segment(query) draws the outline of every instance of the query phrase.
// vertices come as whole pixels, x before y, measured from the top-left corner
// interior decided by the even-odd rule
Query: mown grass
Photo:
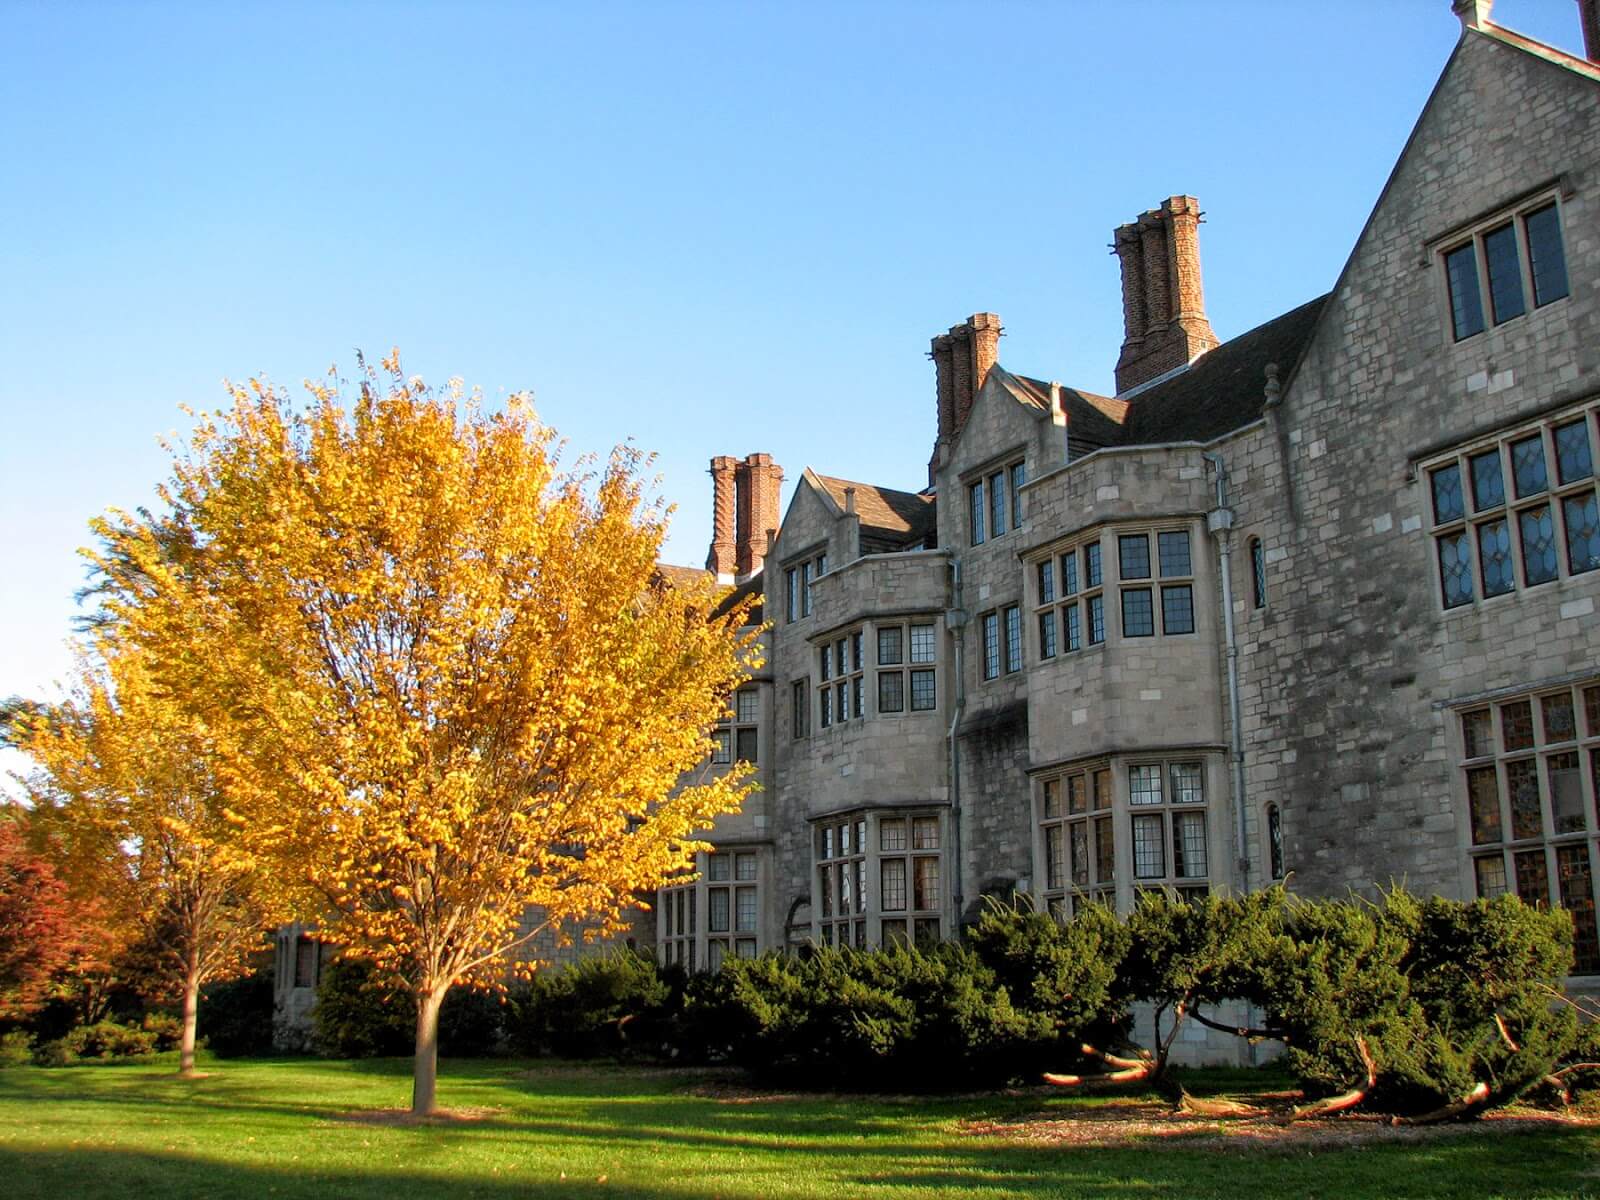
[[[730,1102],[691,1088],[699,1077],[680,1072],[505,1061],[453,1061],[442,1066],[440,1097],[446,1107],[488,1109],[475,1120],[415,1126],[352,1119],[352,1113],[405,1106],[409,1099],[409,1060],[204,1062],[208,1078],[180,1080],[168,1064],[0,1070],[0,1193],[11,1200],[143,1196],[463,1198],[605,1196],[664,1197],[1090,1197],[1566,1197],[1600,1192],[1600,1137],[1592,1127],[1447,1137],[1416,1143],[1361,1146],[1198,1148],[1173,1138],[1118,1148],[1041,1146],[963,1133],[963,1120],[1008,1118],[1098,1102],[1074,1097],[1009,1096],[917,1099],[778,1097]]]

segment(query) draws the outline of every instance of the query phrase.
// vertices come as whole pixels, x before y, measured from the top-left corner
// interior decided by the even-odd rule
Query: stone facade
[[[1458,898],[1507,890],[1572,909],[1580,929],[1581,986],[1600,977],[1593,916],[1600,865],[1600,523],[1595,519],[1600,432],[1600,67],[1493,26],[1481,4],[1462,6],[1463,34],[1342,273],[1328,295],[1219,345],[1203,312],[1194,198],[1174,197],[1117,231],[1127,336],[1118,359],[1118,397],[1102,397],[1014,373],[996,360],[999,317],[983,312],[933,339],[935,448],[928,489],[909,493],[805,472],[752,585],[764,591],[770,666],[759,681],[761,794],[710,834],[718,849],[758,851],[758,935],[725,954],[810,942],[870,944],[957,932],[986,896],[1021,892],[1062,911],[1093,895],[1130,907],[1142,889],[1247,891],[1283,878],[1301,895],[1369,894],[1392,883]],[[711,915],[702,904],[695,965],[710,965]]]

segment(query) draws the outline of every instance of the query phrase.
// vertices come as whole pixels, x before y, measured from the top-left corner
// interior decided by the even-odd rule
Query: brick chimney
[[[768,547],[768,532],[777,529],[780,520],[779,503],[783,472],[768,453],[752,453],[734,467],[736,486],[736,508],[734,573],[741,582],[760,569]]]
[[[978,313],[932,339],[930,355],[935,364],[937,400],[937,440],[930,466],[930,484],[941,460],[942,449],[952,443],[964,425],[976,396],[998,358],[998,341],[1003,332],[999,316],[993,313]]]
[[[717,577],[718,582],[732,583],[735,574],[736,546],[735,538],[736,488],[735,479],[737,460],[730,456],[720,456],[710,459],[710,472],[713,482],[713,534],[705,568]]]
[[[1600,63],[1600,0],[1578,0],[1585,47],[1586,58],[1591,62]]]
[[[1219,344],[1205,314],[1198,247],[1199,202],[1190,196],[1174,196],[1114,232],[1113,250],[1119,258],[1122,276],[1125,338],[1116,369],[1116,386],[1119,395],[1188,363]]]

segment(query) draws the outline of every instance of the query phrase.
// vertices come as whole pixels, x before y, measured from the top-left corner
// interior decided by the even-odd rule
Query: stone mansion
[[[1587,60],[1492,25],[1488,3],[1459,0],[1462,36],[1332,291],[1222,343],[1203,308],[1196,199],[1176,195],[1115,231],[1126,331],[1109,397],[1022,374],[997,361],[1000,318],[982,312],[932,339],[938,418],[927,488],[903,490],[806,471],[780,515],[781,471],[769,455],[712,459],[715,524],[707,569],[761,603],[768,666],[735,696],[708,769],[743,758],[757,765],[761,790],[713,828],[695,880],[663,889],[638,930],[664,961],[714,967],[721,957],[804,943],[869,946],[951,935],[988,897],[1022,893],[1060,913],[1094,897],[1128,908],[1143,889],[1238,891],[1289,878],[1296,893],[1328,896],[1395,883],[1459,898],[1509,891],[1574,913],[1580,974],[1600,974],[1595,911],[1600,865],[1600,514],[1600,31],[1586,2]]]
[[[1493,25],[1486,0],[1455,0],[1463,32],[1340,274],[1327,293],[1222,343],[1204,312],[1195,198],[1175,195],[1115,231],[1125,326],[1112,396],[1096,395],[999,362],[1000,318],[981,312],[932,339],[937,430],[927,477],[895,488],[804,471],[780,513],[781,470],[768,454],[713,458],[714,532],[705,570],[757,601],[767,666],[735,695],[706,770],[751,760],[761,787],[708,832],[696,873],[640,911],[633,938],[667,962],[712,968],[725,956],[807,944],[874,946],[953,935],[991,897],[1023,893],[1057,913],[1098,898],[1127,910],[1144,890],[1240,892],[1286,879],[1299,895],[1341,895],[1396,883],[1452,897],[1518,895],[1574,914],[1580,983],[1600,987],[1596,910],[1600,862],[1600,0],[1580,0],[1587,59]],[[293,935],[280,946],[280,999],[294,1009],[297,953]]]

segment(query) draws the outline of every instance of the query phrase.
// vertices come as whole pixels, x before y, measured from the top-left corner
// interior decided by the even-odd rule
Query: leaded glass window
[[[1600,936],[1596,924],[1596,869],[1600,859],[1600,807],[1596,807],[1600,781],[1600,682],[1592,681],[1467,709],[1459,714],[1463,761],[1460,773],[1464,797],[1471,878],[1479,896],[1491,897],[1511,891],[1535,906],[1558,904],[1570,913],[1574,921],[1575,973],[1600,975]]]

